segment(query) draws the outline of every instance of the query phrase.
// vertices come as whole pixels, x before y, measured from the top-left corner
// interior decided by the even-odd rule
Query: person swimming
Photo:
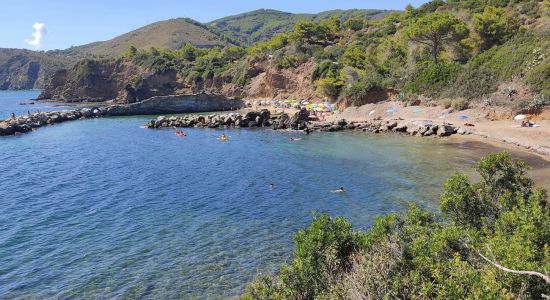
[[[296,141],[300,141],[303,139],[301,138],[292,138],[292,136],[289,140],[292,142]]]
[[[175,135],[179,137],[184,137],[188,135],[183,131],[181,130],[176,130]]]
[[[273,190],[275,186],[272,182],[269,186],[270,186],[270,190]]]
[[[224,132],[219,138],[220,141],[227,141],[228,139],[228,137]]]
[[[334,190],[331,192],[337,193],[341,193],[345,192],[345,191],[344,187],[340,187],[339,189],[335,190]]]

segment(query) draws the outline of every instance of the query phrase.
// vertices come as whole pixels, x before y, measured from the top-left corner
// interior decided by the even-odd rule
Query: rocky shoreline
[[[283,113],[284,114],[271,115],[270,111],[265,109],[257,112],[217,114],[206,115],[166,116],[161,116],[145,124],[146,128],[154,129],[165,128],[251,128],[260,127],[271,128],[275,130],[300,130],[308,132],[318,131],[323,132],[335,132],[347,130],[353,130],[374,133],[391,132],[395,132],[417,136],[436,136],[443,137],[455,134],[469,134],[472,132],[463,127],[457,127],[451,124],[434,124],[427,122],[421,122],[398,120],[380,120],[357,122],[349,122],[344,119],[330,122],[311,121],[309,118],[309,112],[305,110],[298,111],[293,116]]]
[[[228,111],[242,108],[244,104],[242,100],[235,98],[229,98],[221,95],[203,94],[189,94],[187,95],[177,95],[154,97],[135,103],[124,105],[111,105],[99,107],[49,112],[41,112],[19,116],[15,116],[5,120],[0,120],[0,136],[6,136],[22,134],[30,132],[35,129],[46,126],[73,120],[93,118],[108,116],[120,116],[141,115],[169,113],[170,114],[215,111]]]
[[[30,132],[35,129],[68,121],[72,121],[74,120],[96,118],[104,116],[105,111],[99,108],[81,108],[83,109],[48,112],[39,112],[16,117],[0,121],[0,136],[5,136],[23,134]]]

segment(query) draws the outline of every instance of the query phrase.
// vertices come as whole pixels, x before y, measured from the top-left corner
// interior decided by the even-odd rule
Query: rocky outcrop
[[[282,129],[301,130],[308,132],[318,131],[323,132],[335,132],[349,130],[359,131],[373,133],[399,133],[422,137],[432,136],[437,137],[443,137],[455,134],[470,134],[471,132],[461,127],[458,128],[448,124],[420,124],[416,122],[407,123],[397,120],[354,122],[348,122],[343,119],[332,122],[315,122],[309,121],[309,115],[303,110],[296,113],[292,116],[284,114],[271,115],[268,110],[262,110],[257,112],[220,114],[214,114],[206,116],[191,115],[185,116],[161,116],[145,124],[145,127],[153,129],[164,128],[238,128],[267,127],[276,130]]]
[[[102,102],[119,99],[127,99],[126,91],[127,86],[141,79],[146,72],[140,67],[122,60],[93,60],[87,59],[81,61],[76,64],[69,70],[60,70],[51,76],[39,98],[40,99],[49,99],[67,102]]]
[[[105,114],[111,116],[135,115],[158,114],[187,113],[196,112],[226,111],[241,109],[244,105],[242,100],[235,98],[229,98],[221,95],[201,94],[195,94],[193,95],[183,95],[161,96],[153,97],[143,101],[125,105],[113,105],[105,108]]]
[[[248,99],[271,98],[319,99],[310,77],[317,64],[313,60],[307,61],[292,69],[280,69],[272,65],[269,60],[252,59],[241,69],[234,69],[203,79],[182,78],[180,74],[172,69],[162,72],[150,72],[126,59],[110,60],[97,60],[85,59],[75,64],[73,68],[58,71],[50,77],[39,99],[49,99],[66,102],[105,102],[110,101],[120,104],[132,104],[152,97],[179,94],[197,94],[201,93],[222,94],[228,97],[236,97]],[[241,80],[248,82],[243,86],[239,85],[236,78],[245,77]]]
[[[292,118],[285,114],[271,115],[269,110],[265,109],[257,112],[218,114],[214,114],[206,116],[200,115],[176,116],[167,117],[162,115],[155,120],[152,120],[144,125],[148,128],[174,128],[172,127],[187,128],[191,127],[200,128],[230,128],[228,127],[239,128],[270,127],[274,129],[285,129],[302,130],[307,128],[307,117],[303,120],[304,112],[298,112]]]
[[[309,60],[292,69],[280,69],[265,62],[254,62],[251,66],[247,73],[254,76],[248,77],[250,83],[243,88],[242,94],[244,98],[292,98],[309,100],[322,98],[317,93],[314,85],[311,79],[311,75],[316,67],[316,63],[312,60]]]
[[[240,99],[228,98],[218,95],[199,94],[195,95],[167,96],[156,97],[143,101],[131,104],[123,105],[115,105],[93,108],[85,108],[76,110],[53,112],[37,113],[11,118],[0,122],[0,136],[21,134],[26,133],[38,128],[45,126],[72,120],[111,116],[144,115],[167,113],[183,113],[215,111],[232,110],[242,108],[243,103]],[[269,112],[258,115],[261,119],[253,119],[261,124],[265,120],[269,120]]]
[[[21,49],[0,49],[0,90],[9,90],[32,89],[42,88],[45,80],[51,76],[55,71],[73,64],[77,58],[66,55],[60,55],[54,52],[40,52]]]

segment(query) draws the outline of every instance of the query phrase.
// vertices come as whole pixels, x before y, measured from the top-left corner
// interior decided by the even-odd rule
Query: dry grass
[[[116,56],[122,55],[127,48],[132,45],[139,49],[147,49],[151,47],[160,47],[176,49],[188,43],[196,46],[203,47],[224,46],[226,43],[213,33],[206,28],[182,18],[178,18],[154,23],[106,41],[84,46],[86,52],[97,55]]]

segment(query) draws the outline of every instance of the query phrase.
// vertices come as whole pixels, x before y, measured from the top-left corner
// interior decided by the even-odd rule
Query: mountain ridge
[[[261,9],[255,11],[229,16],[206,23],[202,23],[189,18],[176,18],[154,22],[108,40],[95,42],[63,49],[44,51],[36,51],[24,49],[0,48],[0,90],[16,89],[35,89],[44,87],[45,79],[58,70],[70,68],[78,59],[100,57],[113,58],[120,57],[129,46],[134,46],[139,49],[147,49],[154,47],[177,49],[187,44],[207,48],[232,44],[249,45],[251,41],[262,41],[267,40],[277,33],[289,31],[298,20],[311,20],[324,19],[334,16],[344,19],[358,15],[369,15],[375,17],[379,14],[387,13],[390,11],[372,10],[335,10],[322,12],[315,14],[300,14],[285,12],[269,9]],[[257,22],[251,26],[258,28],[249,32],[239,33],[240,27],[230,29],[221,29],[211,25],[222,20],[229,22],[243,17],[256,16],[261,12],[264,20],[247,20],[247,24]],[[277,17],[284,15],[286,20],[275,22],[277,26],[265,26],[270,24],[274,24],[272,19],[266,19],[269,15]],[[262,28],[264,32],[257,33]]]

